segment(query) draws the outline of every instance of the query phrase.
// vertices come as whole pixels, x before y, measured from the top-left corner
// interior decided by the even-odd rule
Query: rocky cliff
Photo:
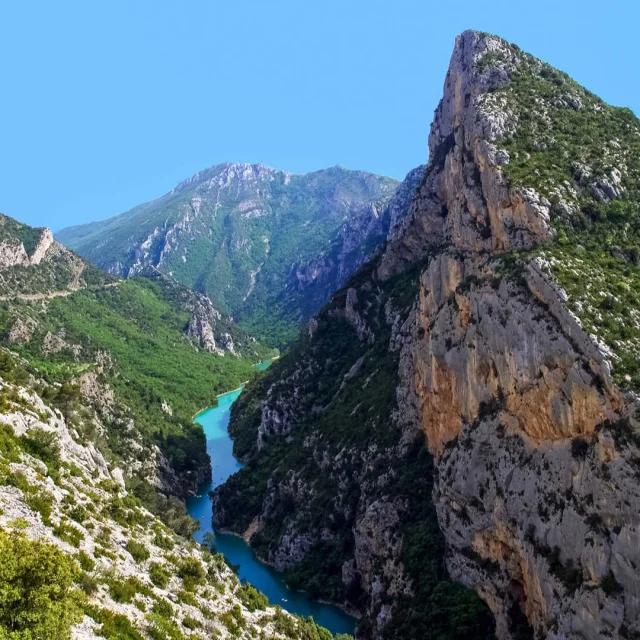
[[[321,307],[386,236],[390,221],[385,208],[398,183],[394,179],[337,167],[302,175],[293,174],[261,165],[224,163],[199,172],[162,197],[108,220],[63,230],[57,236],[60,241],[107,270],[124,277],[133,277],[150,266],[209,297],[220,311],[235,316],[254,336],[268,338],[275,347],[296,336],[300,325]]]
[[[634,638],[640,631],[638,563],[638,371],[638,234],[640,215],[640,123],[629,110],[610,107],[560,72],[497,37],[466,31],[457,40],[429,138],[429,163],[407,212],[394,224],[385,250],[359,272],[317,317],[298,346],[238,402],[230,426],[238,452],[251,462],[219,490],[214,521],[241,531],[251,524],[251,542],[260,554],[303,585],[358,608],[365,616],[358,632],[364,637],[480,637],[493,634],[480,605],[457,583],[475,591],[491,610],[498,638]],[[313,574],[323,562],[333,578],[314,585]]]

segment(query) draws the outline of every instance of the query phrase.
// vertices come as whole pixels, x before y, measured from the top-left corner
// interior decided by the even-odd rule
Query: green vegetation
[[[188,557],[181,562],[178,568],[178,575],[183,581],[183,586],[186,591],[190,592],[195,591],[197,586],[204,585],[206,580],[206,573],[199,559],[192,557]]]
[[[92,265],[83,265],[83,261],[73,253],[65,250],[60,252],[54,261],[42,260],[38,265],[20,264],[3,268],[0,277],[0,296],[44,294],[54,292],[66,291],[80,281],[89,286],[101,286],[116,279]],[[27,256],[31,257],[42,237],[44,229],[30,227],[0,213],[0,242],[16,246],[18,255],[20,243],[23,245]]]
[[[332,640],[334,637],[329,631],[317,625],[312,618],[304,618],[296,616],[291,616],[283,613],[282,609],[278,606],[271,620],[277,633],[283,634],[287,638],[302,638],[305,640]],[[352,637],[346,634],[339,634],[335,636],[335,640],[352,640]]]
[[[360,341],[342,313],[348,290],[339,291],[320,314],[313,339],[305,336],[259,380],[253,381],[233,405],[230,432],[235,441],[234,451],[246,461],[246,466],[216,490],[216,498],[224,507],[225,520],[219,525],[243,532],[259,513],[262,527],[251,539],[252,546],[263,558],[276,548],[283,534],[293,531],[316,541],[313,547],[295,567],[284,574],[289,585],[308,591],[313,597],[363,606],[367,598],[357,582],[347,587],[342,583],[342,566],[354,553],[353,531],[360,505],[378,501],[403,504],[397,534],[404,540],[400,557],[417,596],[398,598],[393,620],[385,629],[385,638],[419,637],[429,639],[493,637],[492,615],[474,592],[449,581],[444,564],[444,543],[431,497],[434,470],[432,460],[422,439],[399,448],[402,432],[391,416],[396,404],[399,350],[388,350],[392,329],[385,316],[385,304],[388,300],[403,316],[407,314],[417,294],[418,277],[428,261],[382,284],[371,279],[376,263],[364,266],[347,286],[357,289],[358,307],[367,326],[375,332],[374,341]],[[262,413],[260,401],[268,389],[285,403],[295,402],[295,423],[289,437],[264,437],[260,451],[255,444]],[[265,513],[263,507],[268,485],[276,498]],[[301,499],[287,490],[294,472]],[[358,630],[366,638],[372,631],[363,619]],[[332,460],[329,466],[319,466],[322,459]],[[318,535],[323,530],[331,531],[331,537]]]
[[[171,572],[167,568],[162,565],[158,563],[151,563],[149,571],[149,577],[153,584],[158,587],[164,589],[167,585],[171,576]]]
[[[135,540],[128,540],[126,547],[127,551],[131,554],[134,560],[139,563],[143,562],[149,559],[150,554],[148,550],[145,545]]]
[[[84,610],[85,614],[92,618],[101,625],[100,630],[100,634],[108,640],[144,640],[144,638],[133,626],[129,619],[123,615],[117,614],[106,609],[100,609],[94,606],[85,606]]]
[[[255,343],[252,357],[223,357],[197,350],[183,337],[190,315],[176,305],[181,288],[158,281],[141,279],[98,290],[86,290],[50,301],[46,316],[38,313],[37,304],[18,301],[0,303],[0,335],[4,330],[5,342],[15,317],[32,318],[38,327],[28,343],[10,345],[27,361],[19,363],[5,352],[0,352],[0,374],[6,380],[25,384],[32,372],[49,383],[36,388],[44,400],[61,411],[87,439],[95,442],[109,458],[126,458],[131,455],[130,438],[137,438],[145,448],[141,454],[157,445],[169,460],[178,476],[192,482],[208,470],[208,457],[201,427],[192,423],[191,418],[196,409],[214,404],[218,393],[234,388],[257,374],[253,361],[270,352]],[[180,502],[161,496],[141,479],[132,480],[133,491],[151,511],[184,535],[192,535],[195,525]],[[116,404],[110,406],[97,398],[95,408],[107,428],[106,438],[91,428],[86,401],[82,399],[77,381],[80,375],[96,372],[98,383],[114,388]],[[54,476],[59,463],[55,446],[46,432],[32,432],[20,447],[47,463],[50,476]],[[44,350],[45,338],[58,332],[63,327],[62,348],[54,353]],[[0,401],[6,406],[25,405],[24,399],[12,392],[3,392]],[[137,431],[132,434],[122,427],[132,417]],[[110,357],[102,371],[96,364],[106,352]],[[172,407],[172,416],[162,409],[164,401]]]
[[[0,637],[4,640],[23,640],[41,638],[49,640],[65,640],[69,637],[70,627],[81,619],[80,602],[73,584],[77,571],[76,563],[53,545],[39,541],[32,541],[17,533],[9,534],[0,529]]]
[[[149,596],[153,595],[152,591],[141,583],[136,577],[132,576],[123,580],[118,578],[112,577],[108,578],[109,592],[114,601],[121,603],[131,603],[136,595],[140,594]]]
[[[304,175],[288,176],[282,172],[269,173],[255,181],[234,176],[231,188],[213,189],[216,180],[227,180],[227,165],[220,165],[201,172],[195,180],[148,204],[106,221],[64,230],[57,236],[60,241],[100,266],[120,269],[123,276],[136,259],[135,246],[149,238],[148,261],[156,266],[162,253],[161,271],[172,274],[182,284],[207,294],[219,310],[229,313],[239,320],[241,326],[266,344],[280,347],[295,338],[301,322],[317,311],[337,286],[338,274],[335,264],[342,247],[340,233],[346,219],[368,203],[386,201],[393,194],[398,183],[394,179],[336,167]],[[299,286],[295,276],[296,269],[321,258],[328,271],[322,279]],[[165,251],[165,234],[181,220],[194,199],[198,201],[199,214],[190,223],[189,228],[174,235],[170,244],[179,243],[173,250]],[[377,235],[352,251],[354,264],[383,241],[386,230],[382,227]]]
[[[76,527],[67,522],[63,521],[58,526],[54,526],[53,529],[54,534],[62,540],[77,548],[80,546],[80,542],[84,539],[84,534]]]
[[[179,284],[157,274],[123,283],[83,262],[79,257],[61,248],[54,256],[36,265],[9,267],[0,271],[0,343],[18,354],[18,358],[0,349],[0,375],[3,380],[28,387],[37,378],[34,389],[49,406],[60,411],[84,441],[92,441],[110,462],[124,466],[147,460],[157,446],[181,481],[174,489],[178,495],[196,487],[210,470],[203,429],[191,421],[196,410],[215,404],[217,394],[238,386],[258,373],[253,364],[273,352],[250,339],[227,318],[219,318],[216,330],[229,333],[240,357],[224,357],[201,350],[184,336],[194,309],[203,302]],[[130,489],[147,508],[182,535],[190,536],[197,527],[178,500],[161,496],[142,477],[130,481]],[[45,462],[48,475],[58,482],[60,460],[52,434],[34,429],[17,444],[18,449]],[[0,240],[34,249],[43,232],[3,216],[0,220]],[[30,412],[47,421],[16,388],[7,387],[0,390],[0,410]],[[136,510],[113,501],[110,515],[122,524],[142,523]],[[65,505],[65,515],[81,524],[87,517],[84,505]],[[32,505],[47,522],[51,512],[43,496],[29,496]],[[41,299],[29,300],[23,296],[34,292],[46,296],[68,290],[71,281],[81,289],[69,295]],[[74,545],[79,540],[65,525],[58,533]],[[162,539],[170,546],[170,536]],[[105,427],[101,430],[94,417]]]
[[[252,611],[267,609],[267,599],[249,585],[239,588],[237,579],[219,575],[225,560],[180,539],[174,533],[190,537],[197,525],[177,498],[161,496],[144,477],[128,478],[126,491],[114,479],[104,479],[101,463],[89,470],[82,456],[70,461],[79,452],[65,448],[62,456],[57,432],[34,426],[18,437],[10,425],[0,424],[0,486],[16,487],[9,495],[41,515],[42,521],[70,553],[65,554],[55,546],[27,539],[38,530],[32,514],[11,519],[0,533],[0,638],[9,640],[68,639],[71,625],[81,620],[83,611],[98,623],[100,635],[113,640],[140,640],[144,637],[180,640],[212,631],[178,606],[184,604],[199,608],[209,621],[218,616],[201,602],[225,595],[232,606],[223,622],[237,634],[246,629],[245,612],[232,597],[234,589]],[[3,411],[23,413],[27,424],[36,418],[55,427],[51,413],[63,413],[73,439],[95,442],[113,462],[123,462],[132,451],[143,462],[151,445],[158,444],[177,471],[192,469],[192,482],[208,463],[201,428],[191,425],[192,403],[202,406],[212,401],[210,388],[194,376],[213,379],[221,391],[257,374],[251,355],[271,353],[254,343],[242,358],[221,358],[198,350],[184,338],[184,328],[190,317],[180,306],[182,288],[151,279],[130,281],[116,287],[79,291],[72,295],[34,304],[16,299],[0,305],[0,339],[18,354],[0,346],[0,406]],[[150,533],[165,560],[149,563],[148,577],[122,575],[120,562],[127,562],[127,551],[137,563],[148,563],[151,547],[139,536],[142,531]],[[90,603],[106,588],[112,600],[144,615],[143,625]],[[178,603],[176,609],[157,595],[151,586],[165,589],[174,575],[181,580],[182,590],[169,596]],[[27,339],[12,343],[8,337],[17,317],[34,329]],[[143,504],[167,523],[167,527],[143,510]],[[104,440],[101,429],[91,430],[97,419],[107,428]],[[82,545],[94,553],[79,549],[85,536],[96,544]],[[173,414],[162,409],[162,399],[172,406]],[[118,546],[123,527],[126,552]],[[46,489],[51,480],[57,485],[55,495]],[[131,441],[144,445],[138,454]],[[19,470],[10,463],[26,465],[29,469]],[[37,393],[52,410],[41,406]],[[176,556],[167,553],[177,545]],[[185,550],[195,554],[184,558]]]
[[[22,243],[28,256],[31,257],[39,242],[45,229],[43,228],[35,228],[21,223],[16,220],[4,215],[0,214],[0,242],[12,244],[18,244]]]
[[[173,622],[155,613],[151,613],[147,617],[150,623],[146,630],[147,634],[154,640],[184,640],[185,637],[178,626]]]
[[[552,225],[558,233],[554,242],[533,252],[542,259],[547,269],[569,295],[568,304],[587,330],[613,351],[613,372],[616,383],[623,389],[640,390],[640,300],[637,295],[640,273],[640,122],[630,109],[612,107],[579,85],[564,73],[514,48],[521,64],[508,83],[489,96],[489,100],[504,98],[518,124],[514,133],[498,143],[509,152],[509,164],[504,166],[505,175],[513,187],[533,188],[552,203]],[[494,54],[487,64],[501,62]]]
[[[250,584],[245,584],[238,588],[236,594],[240,599],[245,607],[252,612],[258,610],[265,610],[269,604],[267,597]]]

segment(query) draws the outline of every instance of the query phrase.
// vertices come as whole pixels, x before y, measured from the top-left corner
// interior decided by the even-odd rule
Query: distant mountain
[[[108,220],[68,228],[58,233],[56,239],[111,273],[128,278],[151,266],[209,297],[217,308],[234,316],[242,326],[273,345],[280,345],[292,338],[300,324],[320,309],[330,296],[386,237],[392,217],[387,206],[399,183],[394,179],[365,172],[336,167],[303,175],[298,175],[260,165],[224,163],[197,173],[165,195]]]

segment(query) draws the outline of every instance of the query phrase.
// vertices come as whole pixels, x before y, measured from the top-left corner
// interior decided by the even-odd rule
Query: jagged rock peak
[[[515,71],[524,66],[542,68],[542,63],[497,37],[474,31],[467,31],[457,37],[444,85],[443,96],[434,114],[429,137],[429,161],[421,184],[408,215],[391,229],[389,245],[379,273],[386,278],[408,263],[419,261],[433,245],[449,243],[464,251],[488,251],[522,249],[549,241],[554,233],[549,224],[551,203],[533,189],[512,187],[504,177],[503,167],[509,163],[509,154],[498,146],[498,142],[518,129],[518,118],[505,99],[493,93],[496,89],[508,83]]]
[[[341,554],[343,586],[362,588],[364,617],[376,637],[428,637],[416,630],[422,621],[431,633],[429,587],[421,592],[426,559],[444,560],[451,579],[474,589],[492,611],[499,640],[527,637],[566,640],[630,639],[640,635],[639,537],[640,383],[640,325],[637,292],[640,282],[640,122],[629,109],[611,107],[558,70],[494,36],[471,31],[458,36],[430,135],[430,159],[408,212],[392,228],[386,248],[342,288],[312,323],[296,348],[271,371],[263,385],[244,392],[229,428],[252,459],[235,478],[217,489],[216,522],[243,533],[250,523],[245,513],[233,513],[241,493],[268,475],[263,501],[255,500],[253,535],[268,530],[260,549],[270,561],[287,568],[313,565],[312,548],[321,567],[329,549]],[[417,554],[408,524],[416,514],[424,531],[433,521],[417,500],[402,491],[403,504],[393,501],[390,477],[411,477],[406,444],[420,430],[436,472],[416,461],[416,484],[431,496],[443,538],[441,557],[432,545]],[[421,610],[407,634],[404,595],[413,590]],[[383,389],[395,388],[397,404],[390,418],[376,402]],[[333,517],[339,522],[334,548],[323,526]],[[318,527],[305,526],[321,508],[324,518]],[[390,364],[397,379],[377,377]],[[373,482],[359,468],[376,470]],[[464,637],[486,637],[480,630]]]
[[[275,176],[282,176],[287,184],[293,174],[289,172],[277,169],[258,163],[257,164],[224,162],[213,166],[204,170],[196,172],[193,176],[179,183],[171,192],[171,194],[177,193],[198,183],[212,180],[220,186],[227,185],[237,179],[259,181],[268,181],[273,180]]]

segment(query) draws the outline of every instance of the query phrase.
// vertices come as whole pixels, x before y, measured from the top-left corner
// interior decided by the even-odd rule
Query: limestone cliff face
[[[636,211],[638,188],[632,150],[640,133],[638,120],[610,108],[557,71],[498,38],[471,31],[458,36],[429,138],[430,160],[407,211],[392,223],[386,249],[359,272],[311,324],[307,335],[261,386],[248,390],[232,419],[231,430],[253,465],[218,491],[217,522],[243,530],[248,523],[233,513],[239,494],[249,499],[254,546],[278,567],[302,571],[320,552],[340,548],[342,601],[355,586],[363,592],[356,602],[365,619],[359,633],[364,637],[415,637],[415,628],[398,630],[412,599],[420,600],[422,622],[430,618],[432,586],[424,586],[422,559],[443,553],[450,578],[475,590],[493,612],[497,638],[631,638],[640,633],[640,529],[638,476],[640,436],[636,374],[635,327],[637,308],[622,309],[621,297],[634,281],[634,253],[624,245],[630,229],[617,212]],[[412,490],[421,472],[447,545],[416,548],[415,527],[428,528],[429,511]],[[598,306],[562,289],[557,276],[565,255],[571,267],[570,279],[589,293],[612,287]],[[412,462],[411,444],[422,433],[433,467]],[[578,130],[587,123],[605,140],[601,154]],[[622,341],[587,328],[628,324]],[[256,499],[256,485],[270,464],[272,469],[262,497]],[[605,255],[596,277],[587,277],[584,265]],[[424,637],[448,637],[449,630],[434,632],[432,620],[424,626]],[[394,397],[380,400],[385,385],[394,385]],[[568,233],[574,233],[577,257],[572,257]],[[616,238],[603,245],[599,233]],[[382,370],[396,374],[382,382]],[[606,233],[597,230],[606,218]],[[411,486],[396,481],[411,477]]]
[[[510,189],[500,167],[509,159],[498,147],[499,141],[518,127],[514,117],[490,91],[505,83],[522,62],[513,49],[499,40],[469,31],[458,38],[430,135],[431,169],[402,232],[396,233],[379,269],[383,278],[433,241],[448,245],[422,274],[411,342],[404,346],[401,370],[411,403],[439,472],[433,498],[448,545],[447,565],[452,577],[476,589],[494,611],[499,638],[511,638],[514,608],[522,611],[539,638],[600,638],[638,630],[640,583],[634,568],[639,564],[637,506],[640,495],[633,479],[637,471],[635,396],[623,396],[612,383],[609,351],[585,332],[566,306],[566,297],[536,260],[530,260],[518,280],[506,276],[500,257],[504,251],[529,248],[549,242],[554,236],[549,224],[551,204],[532,189]],[[499,54],[503,67],[482,66],[482,58]],[[608,579],[617,589],[606,589]]]
[[[15,295],[40,296],[42,297],[60,295],[79,289],[85,285],[83,278],[86,265],[83,260],[54,240],[52,233],[48,228],[33,229],[21,224],[7,216],[0,214],[0,284],[5,298]],[[29,268],[31,275],[27,283],[24,274],[24,268]]]
[[[154,280],[166,288],[170,295],[191,317],[185,329],[185,335],[194,345],[208,352],[223,356],[226,354],[239,355],[231,332],[233,332],[241,350],[245,352],[250,349],[251,338],[236,328],[231,318],[218,311],[208,297],[186,288],[169,276],[164,275],[154,267],[144,267],[139,270],[139,276]]]

